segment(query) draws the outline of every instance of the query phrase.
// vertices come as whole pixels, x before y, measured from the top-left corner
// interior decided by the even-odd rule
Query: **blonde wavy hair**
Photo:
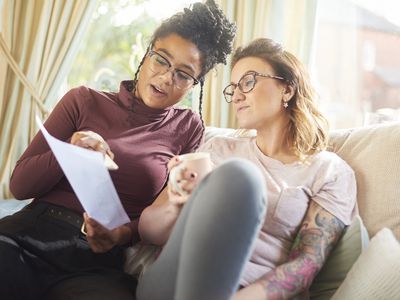
[[[328,122],[317,107],[317,96],[312,84],[308,73],[302,63],[292,54],[284,50],[281,45],[270,39],[262,38],[253,41],[245,47],[240,47],[236,50],[232,59],[231,67],[233,68],[238,61],[246,57],[256,57],[264,60],[269,63],[276,73],[274,74],[285,78],[287,84],[293,88],[294,94],[289,102],[286,109],[289,114],[289,126],[287,132],[287,137],[289,145],[291,145],[295,155],[302,160],[313,154],[317,153],[327,148],[328,140]]]

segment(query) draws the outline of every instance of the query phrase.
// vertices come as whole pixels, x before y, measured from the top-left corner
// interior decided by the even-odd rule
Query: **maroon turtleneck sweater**
[[[119,93],[100,92],[84,87],[73,89],[66,94],[57,105],[45,123],[46,127],[50,134],[61,140],[69,142],[73,132],[90,130],[99,134],[106,140],[115,156],[115,162],[120,166],[118,170],[109,172],[122,203],[126,211],[133,221],[130,225],[132,229],[137,230],[137,219],[144,208],[152,203],[165,185],[167,178],[167,163],[172,156],[185,153],[192,152],[198,147],[203,137],[203,126],[198,114],[186,109],[171,107],[164,109],[155,109],[147,107],[144,103],[133,97],[131,92],[133,85],[133,81],[122,81]],[[83,209],[50,149],[42,134],[38,133],[17,163],[12,175],[10,182],[11,191],[17,199],[34,198],[34,202],[44,201],[63,206],[82,213]]]

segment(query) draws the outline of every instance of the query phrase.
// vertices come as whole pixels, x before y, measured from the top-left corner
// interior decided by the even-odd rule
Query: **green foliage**
[[[117,19],[121,11],[134,9],[135,5],[139,9],[140,4],[146,1],[105,0],[101,0],[93,16],[86,36],[82,42],[81,47],[68,77],[68,85],[72,87],[80,85],[88,85],[94,88],[104,90],[118,90],[120,81],[133,78],[136,68],[145,52],[146,47],[154,30],[158,24],[158,21],[152,18],[144,11],[136,17],[131,20],[130,24],[118,24],[122,21]]]

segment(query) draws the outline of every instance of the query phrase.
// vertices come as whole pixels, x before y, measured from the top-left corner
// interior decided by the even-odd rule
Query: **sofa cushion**
[[[32,201],[31,199],[27,200],[19,200],[11,199],[3,200],[5,199],[0,199],[0,219],[6,216],[13,214],[21,209]]]
[[[340,300],[344,299],[359,300],[392,299],[399,299],[400,291],[400,245],[394,236],[391,230],[387,228],[383,228],[371,240],[367,249],[362,254],[350,270],[343,283],[334,295],[332,300]]]
[[[400,122],[388,124],[383,124],[353,129],[336,131],[331,133],[331,141],[330,150],[335,152],[340,156],[352,167],[355,172],[357,183],[357,200],[360,214],[370,236],[374,236],[378,231],[384,227],[390,228],[398,239],[400,238],[400,206],[399,202],[400,196],[400,187],[399,183],[400,173]]]
[[[356,216],[351,225],[346,230],[329,256],[324,266],[318,274],[310,288],[310,298],[314,300],[327,300],[331,298],[344,280],[347,274],[363,250],[367,247],[369,239],[367,231],[360,217]]]

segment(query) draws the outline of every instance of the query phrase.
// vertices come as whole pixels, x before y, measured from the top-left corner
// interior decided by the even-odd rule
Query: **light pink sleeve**
[[[317,185],[319,187],[311,199],[342,221],[346,225],[350,224],[354,215],[357,210],[356,193],[356,179],[353,170],[341,159],[337,157],[326,166],[326,172],[316,181],[321,181]]]

